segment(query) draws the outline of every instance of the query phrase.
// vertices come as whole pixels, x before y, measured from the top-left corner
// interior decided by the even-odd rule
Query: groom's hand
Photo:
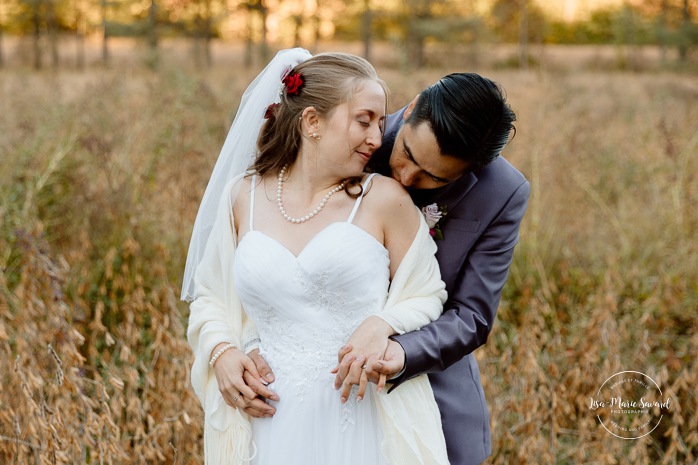
[[[395,377],[405,368],[405,353],[403,347],[397,342],[389,339],[386,351],[382,360],[371,360],[370,357],[365,370],[369,380],[376,382],[382,374],[389,381]]]
[[[335,381],[335,389],[341,389],[341,398],[344,403],[349,397],[352,385],[359,385],[358,397],[363,397],[367,378],[363,369],[365,364],[382,358],[388,343],[388,337],[396,332],[380,317],[370,316],[359,325],[349,339],[347,343],[338,353],[338,365],[331,371],[337,374]],[[379,388],[382,388],[382,383],[377,378]]]

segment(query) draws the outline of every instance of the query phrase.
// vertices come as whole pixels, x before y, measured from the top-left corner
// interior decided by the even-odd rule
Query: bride
[[[195,355],[191,381],[205,412],[204,439],[206,464],[301,465],[448,464],[438,409],[426,377],[417,377],[389,395],[380,386],[367,385],[364,374],[361,385],[340,401],[333,386],[337,349],[364,320],[380,318],[386,335],[415,330],[439,316],[446,295],[434,255],[436,249],[423,218],[401,186],[391,179],[363,173],[367,162],[380,145],[387,104],[385,86],[368,62],[352,55],[335,53],[312,56],[301,48],[280,52],[247,89],[204,196],[194,227],[181,298],[192,301],[188,337]],[[246,375],[259,376],[246,353],[258,348],[274,371],[277,380],[268,387],[267,401],[276,409],[273,416],[252,419],[243,411],[257,396],[242,379]]]

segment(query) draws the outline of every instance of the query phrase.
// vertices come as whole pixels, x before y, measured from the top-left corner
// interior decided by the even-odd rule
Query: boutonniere
[[[437,239],[443,240],[444,238],[442,231],[439,224],[442,219],[447,215],[447,210],[446,205],[440,206],[435,203],[433,203],[422,208],[422,213],[424,214],[427,225],[428,225],[431,236]]]

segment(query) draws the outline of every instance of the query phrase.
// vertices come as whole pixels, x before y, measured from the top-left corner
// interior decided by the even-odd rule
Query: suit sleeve
[[[458,284],[450,292],[442,314],[438,319],[417,331],[393,337],[403,348],[406,355],[405,370],[394,382],[394,388],[404,381],[421,374],[443,371],[485,343],[494,323],[503,288],[507,278],[515,247],[519,238],[519,227],[527,205],[530,189],[529,182],[524,182],[514,192],[493,222],[492,221],[470,251],[460,271]]]

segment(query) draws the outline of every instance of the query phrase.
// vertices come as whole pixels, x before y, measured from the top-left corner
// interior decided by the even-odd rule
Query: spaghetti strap
[[[352,223],[355,215],[364,196],[366,192],[366,187],[374,176],[377,174],[372,172],[362,184],[362,192],[360,196],[356,200],[355,204],[347,221],[348,223]]]
[[[254,198],[256,179],[256,175],[253,175],[251,179],[250,203],[250,208],[249,206],[250,211],[249,220],[249,231],[253,231],[253,222],[254,202]]]

